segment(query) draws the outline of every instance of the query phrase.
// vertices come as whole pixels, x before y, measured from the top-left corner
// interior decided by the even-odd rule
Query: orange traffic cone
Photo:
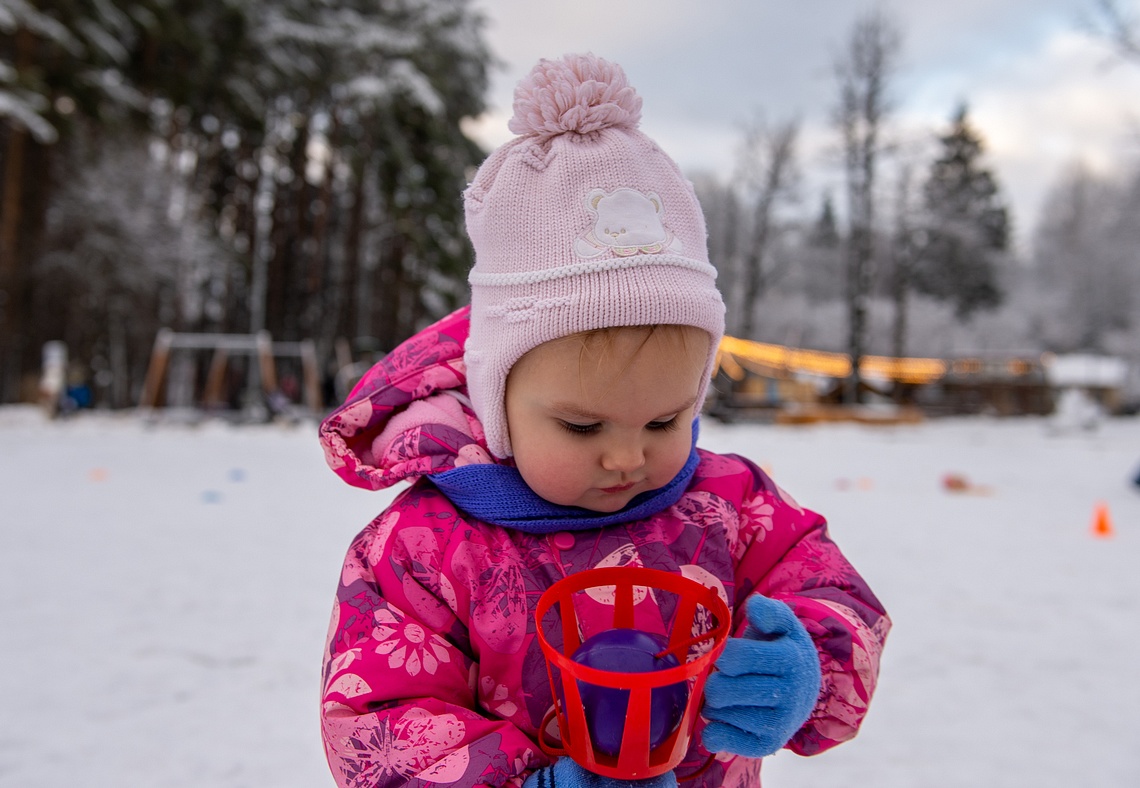
[[[1104,539],[1114,537],[1114,531],[1107,505],[1102,502],[1095,507],[1092,529],[1093,536]]]

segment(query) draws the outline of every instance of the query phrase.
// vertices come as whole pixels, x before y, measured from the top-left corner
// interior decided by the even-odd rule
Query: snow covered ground
[[[391,496],[350,489],[325,468],[313,426],[147,425],[135,415],[88,415],[66,422],[45,422],[35,409],[6,406],[0,414],[0,787],[9,788],[180,786],[310,788],[332,785],[319,742],[317,707],[320,654],[341,559],[350,539]],[[1140,465],[1140,420],[1110,420],[1094,431],[1053,432],[1045,421],[967,419],[891,428],[847,425],[793,427],[704,425],[702,446],[753,456],[803,503],[827,514],[836,540],[885,602],[895,621],[877,697],[858,739],[813,759],[781,753],[766,764],[766,788],[852,785],[890,788],[1140,786],[1140,491],[1129,483]],[[1095,538],[1090,531],[1096,503],[1107,504],[1114,528],[1111,538]]]

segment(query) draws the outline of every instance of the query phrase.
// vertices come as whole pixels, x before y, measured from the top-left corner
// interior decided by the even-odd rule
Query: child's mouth
[[[632,488],[635,484],[634,481],[626,484],[607,488],[601,488],[602,492],[610,494],[624,492]]]

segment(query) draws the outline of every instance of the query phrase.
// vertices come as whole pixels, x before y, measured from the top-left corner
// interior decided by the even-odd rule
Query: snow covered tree
[[[794,188],[797,175],[795,167],[795,146],[798,133],[798,122],[788,121],[772,127],[760,120],[746,126],[738,163],[738,176],[744,196],[747,232],[741,240],[740,255],[736,278],[740,297],[736,330],[738,336],[749,339],[756,339],[755,315],[759,301],[781,273],[781,267],[773,255],[781,232],[778,219],[778,209]]]
[[[1119,180],[1096,175],[1084,166],[1074,164],[1048,193],[1034,236],[1034,257],[1038,333],[1048,349],[1062,351],[1124,352],[1134,356],[1137,342],[1128,334],[1140,328],[1140,266],[1137,262],[1140,234],[1134,219],[1140,211],[1140,172]]]
[[[215,76],[228,73],[240,49],[242,25],[234,24],[235,3],[200,4],[178,0],[46,0],[31,5],[23,0],[0,0],[0,140],[4,189],[0,196],[0,287],[6,294],[0,343],[0,399],[14,399],[19,378],[36,367],[44,324],[26,305],[45,302],[37,290],[46,280],[37,269],[45,253],[59,249],[60,238],[50,237],[48,214],[64,196],[70,178],[84,179],[86,167],[98,168],[105,143],[110,157],[146,170],[149,140],[143,133],[152,121],[177,113],[184,120],[203,117],[226,91]],[[68,232],[100,234],[96,221],[80,213]],[[121,244],[131,247],[130,223],[124,223]],[[161,199],[150,208],[161,215],[171,206]],[[139,148],[131,157],[121,148],[130,142]]]
[[[141,98],[126,76],[134,27],[127,10],[113,3],[94,0],[0,0],[0,165],[3,187],[0,191],[0,339],[0,401],[17,398],[21,375],[39,361],[32,353],[33,341],[26,328],[29,278],[28,261],[33,258],[51,195],[51,182],[42,176],[50,169],[56,143],[63,139],[74,119],[140,109]]]
[[[996,307],[1001,301],[1000,268],[1009,239],[1009,218],[994,174],[982,165],[983,141],[969,121],[967,107],[963,104],[956,112],[949,130],[940,137],[940,148],[924,185],[925,226],[921,249],[913,269],[912,282],[918,291],[953,304],[959,317],[966,318],[978,310]]]
[[[358,2],[335,4],[290,0],[255,4],[254,44],[260,54],[255,60],[274,67],[276,95],[267,108],[266,137],[251,150],[248,171],[256,175],[238,194],[221,197],[240,224],[242,244],[249,243],[251,323],[287,337],[315,336],[326,351],[336,336],[373,337],[381,346],[390,347],[429,317],[437,317],[461,298],[463,274],[470,263],[461,228],[461,195],[467,169],[483,155],[460,131],[460,119],[482,111],[489,58],[481,37],[481,19],[466,0],[421,0],[392,4]]]
[[[731,183],[726,184],[711,173],[698,173],[691,177],[706,220],[710,262],[717,268],[718,276],[717,283],[721,292],[727,295],[737,290],[737,277],[736,270],[741,222],[741,206],[736,190]],[[736,327],[730,325],[729,330],[734,331]]]
[[[46,0],[33,6],[22,0],[0,0],[0,266],[0,400],[15,398],[18,378],[34,369],[46,327],[23,304],[50,302],[47,271],[67,271],[70,292],[94,292],[98,284],[82,277],[110,276],[107,265],[133,270],[130,251],[90,267],[66,263],[66,257],[89,257],[92,246],[149,248],[172,216],[196,239],[201,227],[212,227],[223,246],[180,243],[169,248],[182,256],[174,268],[195,276],[173,275],[176,311],[164,318],[183,330],[245,331],[266,328],[282,339],[316,337],[326,356],[336,336],[371,336],[389,346],[458,302],[469,255],[461,227],[461,198],[467,169],[483,155],[460,131],[460,119],[482,112],[490,56],[481,37],[482,20],[467,0],[410,0],[379,4],[365,0],[224,0],[204,4],[189,0]],[[167,190],[132,191],[132,217],[111,228],[100,211],[84,212],[67,179],[90,185],[110,159],[143,172],[161,171]],[[190,248],[212,248],[220,265],[198,266]],[[157,254],[150,282],[175,263]],[[152,220],[140,219],[138,197],[151,199]],[[70,218],[68,224],[45,220],[51,210]]]
[[[800,290],[812,300],[842,300],[844,293],[844,284],[841,277],[836,277],[836,271],[842,270],[844,249],[839,222],[836,216],[834,202],[831,193],[826,191],[821,198],[817,216],[807,227],[803,243],[797,253],[797,271]]]
[[[813,245],[825,248],[834,248],[839,246],[841,239],[835,214],[834,203],[830,192],[824,194],[821,200],[819,213],[811,229],[809,240]]]
[[[911,287],[916,254],[915,243],[917,233],[914,226],[914,213],[912,193],[912,169],[909,163],[903,163],[897,175],[894,211],[894,225],[890,240],[890,273],[889,290],[894,309],[891,337],[891,353],[897,358],[905,357],[907,351],[906,345],[909,328],[909,291]]]
[[[226,266],[229,257],[210,226],[191,206],[197,196],[187,191],[185,178],[174,163],[151,154],[145,142],[124,134],[115,140],[100,139],[95,157],[77,139],[54,166],[72,171],[60,184],[46,216],[45,245],[32,273],[30,328],[38,335],[65,340],[73,356],[111,373],[102,400],[115,407],[129,406],[131,389],[141,383],[156,331],[164,326],[180,330],[200,328],[205,317],[218,317],[220,303],[212,286]]]
[[[1140,22],[1135,15],[1129,15],[1116,0],[1096,0],[1094,16],[1091,26],[1095,32],[1111,42],[1120,56],[1140,64]]]

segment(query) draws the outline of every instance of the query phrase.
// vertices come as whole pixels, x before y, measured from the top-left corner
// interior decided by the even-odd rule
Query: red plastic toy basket
[[[560,580],[541,595],[536,610],[537,633],[546,661],[554,697],[554,706],[544,719],[538,740],[543,751],[552,756],[568,755],[586,770],[608,777],[627,780],[652,778],[676,767],[685,756],[700,707],[705,679],[726,643],[731,621],[728,607],[715,590],[677,574],[643,567],[610,567],[583,571]],[[583,641],[573,603],[576,593],[611,587],[613,592],[613,628],[634,629],[635,588],[647,589],[654,594],[674,594],[676,606],[666,648],[661,653],[673,653],[680,662],[679,666],[646,673],[625,673],[596,669],[571,660],[571,656]],[[619,753],[615,756],[596,750],[591,738],[578,682],[630,692]],[[654,689],[688,681],[688,697],[678,727],[654,748],[650,743],[651,698]],[[557,714],[561,746],[547,742],[546,727]],[[563,645],[561,651],[547,640],[547,630],[556,631],[560,617]],[[711,619],[711,626],[703,631],[692,632],[703,608],[702,623]],[[692,646],[711,639],[712,647],[694,656]]]

